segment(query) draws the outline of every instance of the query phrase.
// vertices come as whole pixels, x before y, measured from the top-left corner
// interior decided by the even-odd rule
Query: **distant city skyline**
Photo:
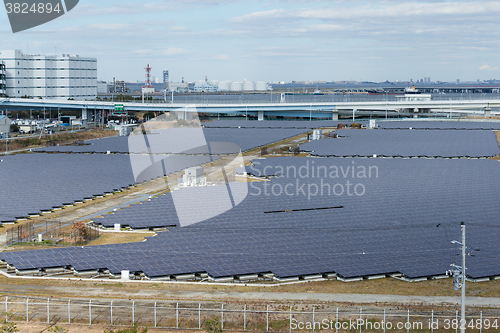
[[[67,53],[98,58],[98,79],[110,81],[114,78],[134,82],[144,78],[144,68],[149,63],[153,69],[152,75],[161,79],[164,68],[169,71],[171,81],[181,81],[182,77],[191,82],[204,79],[217,80],[282,82],[299,81],[414,81],[429,77],[434,81],[445,81],[449,82],[500,79],[500,22],[500,1],[444,1],[436,0],[418,1],[316,0],[272,0],[264,1],[194,0],[179,1],[165,0],[150,0],[146,2],[125,2],[114,0],[89,0],[82,2],[63,17],[33,29],[15,34],[11,32],[6,12],[2,11],[0,30],[2,49],[20,49],[25,53],[44,54]]]

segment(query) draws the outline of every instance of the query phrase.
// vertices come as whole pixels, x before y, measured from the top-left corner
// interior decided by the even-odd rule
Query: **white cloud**
[[[214,56],[213,59],[216,60],[229,60],[229,56],[226,54],[218,54]]]
[[[174,11],[186,9],[200,8],[216,6],[221,6],[239,1],[231,0],[213,0],[215,1],[207,0],[184,0],[180,1],[176,0],[163,0],[163,1],[147,3],[143,5],[146,9],[158,11],[159,10],[165,10]],[[242,2],[244,0],[239,0]]]
[[[132,51],[132,53],[140,55],[149,56],[153,55],[158,56],[173,56],[187,54],[191,53],[191,51],[187,49],[181,48],[169,48],[160,50],[146,49],[141,49]]]
[[[137,13],[146,11],[142,6],[138,6],[137,3],[122,3],[118,6],[111,6],[109,7],[89,4],[81,3],[70,12],[72,18],[78,17],[99,16],[126,15],[132,13]]]
[[[161,55],[170,56],[180,55],[187,54],[191,53],[191,51],[187,49],[183,48],[175,48],[171,47],[171,48],[164,49],[159,52]]]
[[[132,53],[142,55],[147,55],[152,53],[154,51],[150,49],[139,49],[141,50],[136,50],[132,51]]]
[[[174,27],[170,27],[168,30],[172,32],[188,32],[191,30],[187,27],[181,26],[172,26]]]
[[[500,12],[500,1],[480,2],[471,2],[463,3],[455,2],[433,3],[419,3],[415,2],[407,3],[400,3],[380,2],[370,3],[358,1],[358,5],[354,1],[353,5],[335,8],[271,9],[273,10],[255,12],[230,19],[231,22],[238,23],[259,20],[286,18],[307,19],[320,19],[324,20],[337,19],[348,20],[346,19],[367,18],[399,17],[434,16],[442,15],[449,16],[456,15],[489,14],[496,12]]]
[[[484,71],[492,71],[499,70],[500,68],[498,67],[492,67],[487,64],[484,65],[479,68],[479,70]]]

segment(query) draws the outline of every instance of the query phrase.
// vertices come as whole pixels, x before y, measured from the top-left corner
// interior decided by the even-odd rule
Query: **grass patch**
[[[98,129],[75,132],[68,132],[64,131],[49,135],[44,135],[40,138],[37,136],[15,139],[9,139],[8,146],[9,151],[32,148],[37,148],[45,146],[54,146],[59,145],[72,144],[77,141],[82,141],[106,137],[116,136],[117,131],[106,129],[104,130]],[[0,143],[0,151],[5,151],[5,140]]]
[[[95,245],[116,244],[127,243],[140,242],[145,240],[145,237],[149,237],[154,235],[154,232],[143,233],[131,232],[121,233],[117,233],[108,232],[102,233],[99,238],[94,240],[86,245]]]

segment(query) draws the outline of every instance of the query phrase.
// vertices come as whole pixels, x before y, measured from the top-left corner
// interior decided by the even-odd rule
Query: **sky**
[[[149,0],[143,1],[81,0],[75,8],[60,18],[26,31],[13,34],[5,11],[0,11],[0,49],[19,49],[28,54],[45,54],[66,53],[98,58],[98,79],[136,81],[144,79],[144,68],[148,63],[153,68],[152,75],[161,78],[163,69],[169,70],[171,81],[179,82],[183,76],[186,81],[216,80],[284,82],[299,81],[406,81],[431,77],[431,81],[474,81],[500,78],[500,1],[476,0],[460,1],[348,0],[278,0],[240,1],[218,0]]]

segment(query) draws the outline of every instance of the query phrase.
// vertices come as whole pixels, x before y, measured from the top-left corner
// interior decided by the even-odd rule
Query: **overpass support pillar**
[[[486,118],[491,117],[491,108],[489,107],[485,107],[484,110],[484,117]]]
[[[332,112],[332,119],[333,121],[337,121],[339,119],[338,110],[336,107]]]
[[[264,111],[258,111],[258,121],[263,121],[264,119]]]
[[[82,120],[82,124],[85,128],[87,125],[87,123],[90,117],[89,112],[90,114],[89,110],[86,109],[88,108],[83,108],[82,110],[82,114],[81,118]]]
[[[418,114],[419,110],[418,108],[414,108],[414,112],[413,116],[414,118],[418,118]]]
[[[187,115],[186,111],[185,111],[179,110],[181,111],[175,111],[176,115],[178,120],[187,120]]]

